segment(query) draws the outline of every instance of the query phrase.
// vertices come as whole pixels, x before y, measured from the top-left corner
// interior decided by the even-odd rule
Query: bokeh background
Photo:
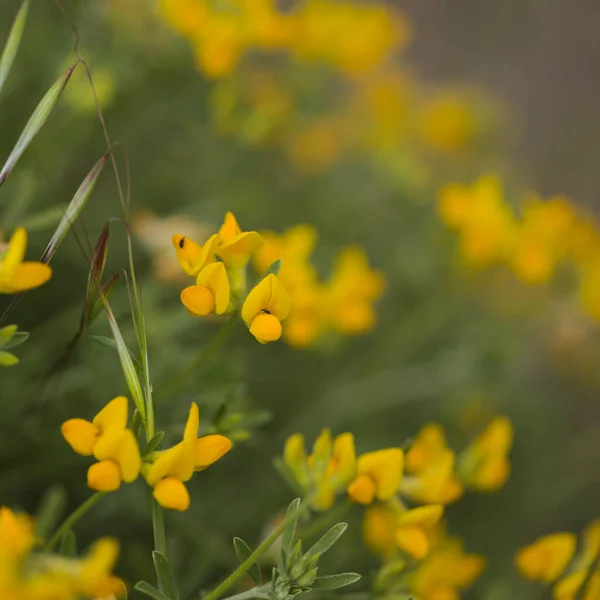
[[[390,59],[393,84],[368,98],[372,130],[358,130],[355,108],[370,84],[321,60],[304,61],[251,50],[227,73],[211,77],[195,59],[193,45],[162,10],[143,0],[63,1],[66,17],[53,2],[33,4],[16,64],[0,98],[0,155],[7,156],[35,105],[61,71],[74,61],[75,24],[81,54],[89,63],[111,138],[124,144],[126,161],[119,155],[120,171],[130,175],[134,238],[148,327],[151,368],[160,427],[176,440],[191,400],[199,402],[204,426],[227,427],[241,439],[235,451],[191,483],[193,505],[186,514],[168,514],[170,553],[187,594],[212,585],[236,562],[230,541],[235,534],[255,544],[268,522],[293,496],[271,465],[289,434],[301,430],[310,441],[324,426],[355,433],[359,451],[405,443],[425,422],[442,422],[454,447],[465,446],[497,413],[509,416],[516,426],[511,479],[498,494],[468,495],[447,510],[450,531],[463,537],[469,549],[488,556],[489,568],[467,597],[493,599],[540,594],[519,578],[512,564],[514,551],[543,532],[577,530],[597,515],[600,490],[599,324],[579,302],[571,275],[536,285],[524,283],[502,263],[476,269],[461,257],[457,236],[437,214],[437,191],[448,182],[470,183],[484,173],[495,172],[504,180],[508,205],[517,206],[524,190],[533,189],[545,196],[566,193],[575,209],[594,213],[599,180],[600,82],[599,6],[594,1],[393,2],[409,32]],[[1,371],[0,502],[35,512],[45,491],[56,484],[66,489],[69,508],[86,499],[85,460],[74,455],[60,437],[60,423],[73,416],[91,417],[109,398],[128,391],[114,350],[86,336],[61,370],[53,368],[77,330],[87,281],[89,249],[111,218],[107,275],[126,268],[125,233],[113,174],[107,167],[79,222],[52,262],[54,275],[48,286],[28,294],[4,320],[32,333],[29,341],[19,349],[20,365]],[[387,285],[375,307],[376,324],[359,335],[332,334],[302,349],[283,342],[261,347],[240,325],[222,351],[183,381],[177,374],[211,341],[219,325],[192,319],[178,302],[183,280],[169,276],[170,236],[191,223],[201,235],[213,230],[231,209],[245,229],[281,231],[300,223],[312,224],[319,235],[312,261],[325,280],[341,248],[359,244]],[[0,219],[4,238],[21,222],[30,230],[29,257],[39,256],[75,190],[106,147],[84,70],[78,68],[53,115],[1,190]],[[147,490],[140,482],[108,497],[76,528],[82,546],[102,534],[117,535],[124,544],[119,571],[130,581],[153,578],[148,549],[152,534]],[[328,561],[335,566],[368,574],[379,564],[360,542],[360,513],[350,515],[351,528]],[[110,300],[122,330],[134,341],[124,277]],[[1,0],[0,39],[4,39],[19,2]],[[111,336],[102,314],[89,333]],[[450,98],[450,109],[436,113],[431,107]]]

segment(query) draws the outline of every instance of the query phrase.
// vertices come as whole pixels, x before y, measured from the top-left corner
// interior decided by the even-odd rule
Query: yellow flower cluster
[[[165,508],[183,511],[190,506],[190,497],[184,483],[190,480],[194,472],[203,470],[215,462],[231,449],[231,441],[222,435],[209,435],[198,438],[199,420],[199,411],[196,404],[192,403],[182,441],[169,449],[162,451],[154,451],[141,457],[137,440],[133,432],[127,428],[128,400],[123,396],[112,399],[90,422],[82,419],[70,419],[62,425],[62,434],[74,451],[85,456],[94,456],[98,461],[88,469],[88,486],[98,491],[109,492],[117,490],[123,480],[128,483],[135,481],[141,472],[146,481],[152,488],[155,499]]]
[[[52,274],[51,268],[46,264],[40,262],[24,261],[24,257],[27,244],[27,233],[23,227],[18,227],[14,232],[0,259],[0,294],[14,294],[41,286],[49,280]]]
[[[37,543],[33,521],[27,515],[17,514],[6,507],[0,507],[0,599],[5,600],[78,600],[83,597],[88,598],[114,598],[124,596],[125,588],[122,582],[110,574],[117,560],[119,547],[117,541],[107,538],[101,539],[92,546],[87,554],[81,559],[70,558],[34,551]]]
[[[578,277],[579,299],[584,309],[596,319],[600,319],[600,230],[591,218],[581,213],[563,196],[557,196],[544,200],[531,193],[525,195],[518,214],[506,201],[500,180],[491,174],[481,177],[470,186],[453,183],[446,185],[439,191],[438,202],[439,214],[447,225],[458,232],[461,254],[468,263],[480,267],[496,264],[506,264],[519,279],[529,284],[547,284],[562,265],[570,265]]]
[[[301,434],[294,434],[286,442],[283,459],[286,470],[315,510],[323,511],[332,508],[337,494],[346,493],[353,502],[370,507],[365,512],[364,537],[368,546],[388,559],[402,553],[420,561],[429,554],[445,505],[458,499],[466,488],[482,491],[493,491],[502,487],[509,475],[510,465],[507,457],[512,441],[512,425],[506,417],[498,417],[457,456],[446,444],[443,428],[435,424],[424,426],[406,453],[400,448],[389,448],[366,453],[356,458],[353,434],[343,433],[332,440],[330,431],[325,429],[316,440],[311,455],[306,454],[304,439]],[[416,508],[407,508],[405,500],[418,504]]]
[[[320,0],[308,0],[287,11],[280,10],[275,0],[235,0],[225,3],[212,2],[208,0],[162,0],[161,5],[163,17],[181,34],[188,38],[195,48],[198,66],[207,76],[217,78],[229,74],[237,65],[244,54],[254,50],[266,53],[286,53],[293,58],[302,61],[316,61],[327,64],[348,74],[361,73],[384,61],[394,50],[405,43],[409,36],[407,23],[402,17],[393,13],[383,5],[370,5],[346,1]],[[361,37],[357,41],[357,31]]]
[[[288,317],[290,310],[290,300],[287,292],[275,273],[267,273],[246,296],[246,267],[251,257],[264,244],[261,236],[256,231],[242,232],[232,212],[228,212],[219,231],[208,239],[203,246],[180,234],[174,235],[172,239],[178,261],[185,272],[196,279],[195,285],[188,286],[181,293],[181,302],[192,315],[205,316],[212,313],[219,315],[234,311],[241,306],[241,315],[253,336],[262,344],[278,340],[282,333],[282,321]]]
[[[530,545],[519,550],[514,558],[518,570],[525,578],[553,585],[553,599],[558,600],[574,600],[578,598],[585,600],[598,600],[600,596],[600,570],[597,564],[600,553],[600,520],[591,523],[583,532],[579,551],[577,554],[577,538],[573,533],[565,532],[551,534],[540,538]]]
[[[327,282],[320,281],[316,270],[310,259],[317,238],[316,231],[309,225],[302,224],[293,227],[280,234],[265,232],[261,233],[264,243],[254,255],[254,266],[261,273],[278,258],[283,262],[278,276],[289,294],[291,305],[291,312],[283,332],[287,342],[294,347],[305,347],[314,343],[322,336],[331,331],[344,335],[355,335],[371,330],[376,320],[373,304],[383,293],[385,282],[383,275],[371,269],[364,251],[358,246],[345,247],[337,256],[333,272]]]

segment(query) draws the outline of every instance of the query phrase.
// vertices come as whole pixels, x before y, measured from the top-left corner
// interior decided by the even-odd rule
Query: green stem
[[[224,600],[246,600],[250,598],[263,598],[267,597],[266,594],[271,585],[272,584],[268,583],[264,585],[259,587],[254,587],[241,593],[229,596]]]
[[[166,559],[166,537],[164,523],[164,513],[162,508],[154,498],[152,500],[152,515],[154,538],[154,542],[155,550],[161,553]]]
[[[303,513],[308,509],[308,503],[304,502],[295,513],[287,516],[263,541],[246,560],[242,562],[236,570],[232,573],[219,585],[211,592],[202,599],[204,600],[216,600],[240,578],[244,575],[247,571],[259,558],[264,553],[273,545],[289,524],[297,519]]]
[[[49,541],[44,548],[47,551],[51,550],[59,541],[63,535],[79,521],[81,517],[85,515],[88,511],[90,509],[98,503],[101,498],[105,496],[106,492],[97,492],[89,498],[78,507],[61,525]]]

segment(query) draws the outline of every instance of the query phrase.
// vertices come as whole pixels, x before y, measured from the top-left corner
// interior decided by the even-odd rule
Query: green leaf
[[[19,359],[11,353],[3,351],[0,351],[0,367],[6,367],[13,366],[19,363]]]
[[[105,225],[97,242],[92,256],[91,267],[88,277],[88,284],[86,294],[86,301],[89,302],[95,298],[97,289],[100,285],[106,262],[108,249],[109,231],[109,224],[108,221]]]
[[[335,525],[328,531],[309,549],[305,555],[305,559],[308,560],[312,557],[319,557],[334,545],[347,528],[348,524],[343,522]]]
[[[109,299],[120,277],[119,273],[115,273],[102,287],[102,293],[100,294],[91,301],[86,309],[86,314],[85,319],[86,325],[90,325],[97,317],[103,308],[102,294],[105,299]]]
[[[165,556],[161,553],[157,551],[153,551],[152,554],[159,586],[162,590],[169,600],[179,600],[179,593],[172,572],[171,568]]]
[[[18,329],[18,325],[9,325],[0,329],[0,348],[3,348],[12,338]]]
[[[43,539],[49,536],[53,531],[65,509],[67,502],[67,497],[65,489],[61,486],[53,486],[44,494],[35,518],[36,532],[37,536]]]
[[[2,185],[22,155],[48,118],[53,109],[79,61],[77,61],[63,73],[46,93],[34,111],[22,132],[18,140],[0,172],[0,186]]]
[[[65,237],[79,216],[88,201],[105,164],[107,159],[106,152],[95,164],[81,184],[73,197],[46,248],[40,260],[44,263],[48,263],[52,258]]]
[[[58,551],[60,555],[67,557],[74,557],[77,555],[76,538],[74,532],[70,529],[65,532],[61,538]]]
[[[0,91],[4,84],[15,58],[19,47],[26,21],[29,5],[29,0],[25,0],[22,4],[20,9],[10,29],[8,38],[0,59]]]
[[[17,331],[8,342],[7,342],[1,347],[4,349],[8,349],[13,348],[22,344],[29,339],[30,334],[27,332],[19,332]]]
[[[134,589],[146,595],[155,600],[169,600],[164,594],[154,587],[145,581],[141,581],[135,584]]]
[[[311,585],[312,589],[317,590],[330,590],[340,588],[354,583],[360,579],[361,575],[357,573],[350,573],[346,573],[317,577]]]
[[[87,334],[87,338],[96,342],[104,346],[118,351],[117,344],[114,339],[109,337],[91,334]],[[130,349],[128,349],[131,359],[135,362],[138,367],[140,367],[139,362],[133,353]]]
[[[291,553],[295,534],[301,501],[301,498],[296,498],[290,503],[286,512],[286,519],[291,518],[291,520],[282,533],[282,546],[288,555]]]
[[[138,410],[136,409],[135,408],[133,415],[131,428],[136,438],[138,438],[141,430],[142,423],[141,416]]]
[[[245,541],[238,537],[234,537],[233,542],[237,558],[240,564],[249,558],[253,551]],[[261,570],[258,562],[254,562],[248,569],[247,573],[251,578],[255,585],[260,585],[262,579]]]
[[[146,456],[153,452],[158,446],[164,437],[165,432],[159,431],[148,443],[144,452],[142,456]]]

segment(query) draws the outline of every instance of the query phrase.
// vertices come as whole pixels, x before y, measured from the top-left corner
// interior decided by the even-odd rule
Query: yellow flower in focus
[[[351,499],[361,504],[369,504],[376,499],[383,501],[391,499],[397,492],[402,479],[404,454],[401,448],[390,448],[363,454],[357,459],[357,476],[348,486],[347,490]]]
[[[13,234],[5,252],[0,258],[0,294],[14,294],[41,286],[49,280],[52,274],[52,270],[48,265],[38,262],[23,262],[27,243],[27,233],[23,227],[18,227]]]
[[[181,293],[180,298],[183,305],[187,308],[189,312],[197,316],[205,316],[213,312],[218,315],[225,313],[228,308],[230,300],[230,287],[227,272],[223,263],[219,262],[215,262],[204,267],[197,276],[196,285],[186,287]]]
[[[459,473],[465,484],[475,489],[483,491],[496,491],[504,485],[510,474],[510,465],[508,454],[512,445],[513,433],[512,423],[504,416],[493,419],[484,432],[478,436],[459,456]]]
[[[263,243],[261,236],[256,231],[242,232],[233,213],[227,211],[224,222],[219,230],[219,243],[215,252],[223,261],[228,268],[239,269],[245,267],[254,252],[258,250]]]
[[[278,340],[282,333],[281,321],[286,319],[290,311],[290,300],[286,290],[276,275],[272,273],[264,278],[251,290],[243,304],[241,314],[244,321],[248,326],[251,333],[260,343],[266,343]]]
[[[141,468],[141,458],[137,441],[132,431],[126,428],[128,417],[128,398],[120,396],[110,401],[94,418],[92,422],[77,418],[66,421],[61,428],[62,435],[76,453],[85,456],[93,456],[99,461],[88,468],[88,486],[98,491],[110,492],[118,489],[123,481],[130,483],[137,479]]]
[[[519,550],[515,557],[515,563],[522,576],[528,579],[542,581],[546,583],[552,583],[563,573],[574,554],[576,546],[576,536],[569,532],[553,534],[540,538],[534,543]]]
[[[197,276],[204,267],[215,260],[215,249],[219,242],[218,234],[212,235],[202,247],[191,239],[180,234],[177,234],[172,236],[172,242],[175,249],[177,260],[184,271],[191,276]]]
[[[182,441],[167,450],[154,453],[152,465],[145,466],[143,474],[147,482],[153,489],[153,495],[157,502],[165,508],[181,511],[188,510],[190,503],[189,493],[184,483],[191,479],[195,471],[203,470],[218,460],[231,449],[231,441],[222,435],[212,435],[198,438],[199,418],[198,405],[192,402]]]

